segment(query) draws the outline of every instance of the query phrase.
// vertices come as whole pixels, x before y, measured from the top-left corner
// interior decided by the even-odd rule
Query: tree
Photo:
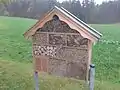
[[[120,22],[120,0],[116,0],[112,1],[104,2],[102,4],[98,5],[95,4],[94,0],[83,0],[82,4],[80,1],[80,0],[68,0],[61,3],[57,2],[57,0],[0,0],[0,14],[2,15],[6,15],[20,17],[34,18],[38,18],[42,16],[46,12],[54,6],[56,6],[55,5],[64,7],[66,9],[75,15],[82,20],[88,23],[111,23]]]
[[[49,9],[50,9],[56,5],[57,3],[57,1],[55,0],[50,0],[48,1],[49,5]]]
[[[4,12],[8,13],[9,16],[9,4],[13,1],[15,0],[0,0],[0,2],[3,6],[5,8]]]
[[[92,22],[91,18],[92,18],[95,8],[96,7],[95,4],[94,0],[83,0],[82,4],[83,12],[83,13],[85,17],[85,22],[86,22],[89,23],[87,22]]]

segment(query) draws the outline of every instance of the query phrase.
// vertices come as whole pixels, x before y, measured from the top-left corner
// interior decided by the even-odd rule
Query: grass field
[[[2,17],[0,17],[0,66],[0,90],[33,90],[33,85],[32,66],[31,61],[32,63],[31,48],[31,42],[24,39],[23,34],[28,28],[36,22],[36,20],[20,18]],[[96,81],[95,90],[119,90],[120,88],[120,34],[120,24],[97,25],[93,24],[95,25],[90,25],[92,26],[103,34],[102,38],[98,43],[93,46],[93,59],[92,57],[93,62],[96,66]],[[82,82],[74,80],[57,78],[50,76],[44,76],[44,79],[41,74],[40,76],[41,90],[83,90]]]

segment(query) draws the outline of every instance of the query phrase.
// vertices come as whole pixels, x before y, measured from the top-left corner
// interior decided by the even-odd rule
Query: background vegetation
[[[11,16],[16,17],[20,17],[35,18],[39,18],[41,16],[55,5],[64,7],[65,8],[74,14],[79,18],[88,23],[111,23],[120,22],[120,0],[113,0],[106,2],[101,3],[103,4],[96,4],[94,0],[68,0],[61,3],[57,2],[57,0],[0,0],[1,4],[0,5],[0,15]]]
[[[79,18],[87,23],[91,23],[89,24],[104,35],[103,36],[100,41],[96,43],[93,47],[93,55],[92,60],[96,67],[95,86],[95,90],[119,90],[120,88],[120,29],[119,31],[120,25],[120,0],[115,0],[101,3],[100,5],[96,4],[94,0],[71,0],[60,3],[55,0],[0,0],[0,53],[0,90],[34,90],[33,69],[32,63],[31,45],[32,47],[31,42],[24,39],[23,34],[29,28],[37,21],[36,19],[40,18],[41,16],[55,5],[64,7],[65,8],[74,14]],[[44,73],[42,73],[39,78],[40,88],[40,90],[84,90],[87,88],[84,82],[82,81],[71,79],[50,76]],[[8,17],[3,17],[5,16],[10,16]],[[19,17],[20,18],[15,18],[15,17]],[[28,19],[28,18],[32,18],[33,19]]]
[[[19,18],[11,17],[0,17],[0,90],[33,90],[34,87],[32,63],[31,44],[31,42],[24,39],[23,34],[28,28],[36,22],[36,20],[32,19]],[[103,35],[102,39],[96,44],[93,47],[93,59],[92,57],[93,62],[96,66],[96,78],[95,76],[96,81],[95,86],[95,90],[119,90],[120,88],[120,38],[120,32],[119,27],[120,29],[120,24],[91,24],[96,30],[100,31]],[[84,83],[83,81],[76,80],[72,79],[62,78],[51,76],[45,74],[41,74],[40,77],[40,86],[41,90],[85,90]]]

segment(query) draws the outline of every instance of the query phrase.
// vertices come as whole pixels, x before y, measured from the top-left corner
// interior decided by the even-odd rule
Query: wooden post
[[[35,86],[35,90],[39,90],[39,85],[38,76],[38,72],[36,71],[35,70],[34,74]]]
[[[95,72],[95,66],[96,65],[92,64],[90,66],[90,79],[89,86],[89,90],[94,90],[94,84]]]

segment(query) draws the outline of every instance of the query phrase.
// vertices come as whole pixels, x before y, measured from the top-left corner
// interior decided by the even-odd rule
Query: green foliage
[[[22,17],[33,18],[37,18],[41,17],[41,16],[55,5],[57,6],[61,6],[65,8],[74,14],[79,18],[84,21],[88,23],[113,23],[120,22],[120,0],[104,0],[104,2],[100,4],[95,3],[95,0],[64,0],[61,4],[59,1],[61,0],[0,0],[0,15],[10,16],[15,17]]]
[[[113,83],[120,83],[120,36],[120,32],[119,27],[120,29],[120,24],[111,24],[107,25],[108,24],[104,25],[91,25],[98,30],[103,33],[103,37],[102,38],[93,48],[93,60],[96,66],[96,78],[97,80],[110,81]]]
[[[0,17],[0,61],[0,90],[33,90],[33,75],[31,69],[32,71],[32,66],[30,62],[32,61],[31,46],[32,48],[31,42],[26,40],[23,36],[23,33],[30,28],[30,26],[34,24],[37,20],[19,18],[5,17]],[[119,37],[120,32],[119,27],[120,29],[120,24],[109,24],[104,25],[91,25],[95,28],[100,31],[103,35],[102,39],[95,45],[93,47],[93,62],[96,66],[96,81],[95,90],[119,90],[120,86],[119,87],[120,81],[120,35]],[[58,90],[74,90],[72,89],[78,90],[83,87],[80,82],[81,81],[77,82],[73,80],[72,81],[68,79],[54,78],[50,76],[46,76],[42,75],[44,76],[40,76],[40,80],[42,90],[57,90],[61,87],[62,88]],[[62,85],[62,87],[60,86],[58,85]],[[3,61],[1,61],[1,60],[5,60]],[[13,61],[15,62],[10,62]]]

